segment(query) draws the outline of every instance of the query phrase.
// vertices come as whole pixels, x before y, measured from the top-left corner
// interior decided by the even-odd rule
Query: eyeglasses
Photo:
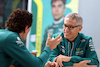
[[[71,30],[75,28],[75,27],[82,26],[80,25],[74,26],[70,26],[63,24],[61,25],[65,28],[69,27],[67,28],[70,30]]]

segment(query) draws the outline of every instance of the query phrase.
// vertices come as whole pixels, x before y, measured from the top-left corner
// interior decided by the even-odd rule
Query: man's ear
[[[79,26],[79,33],[81,31],[83,27],[81,26]]]
[[[28,30],[28,25],[27,27],[26,25],[24,33],[25,32],[29,31]]]

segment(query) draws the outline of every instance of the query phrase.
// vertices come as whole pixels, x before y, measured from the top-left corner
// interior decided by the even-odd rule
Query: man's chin
[[[68,39],[69,37],[64,35],[64,38]]]
[[[60,18],[57,17],[54,18],[57,22]]]

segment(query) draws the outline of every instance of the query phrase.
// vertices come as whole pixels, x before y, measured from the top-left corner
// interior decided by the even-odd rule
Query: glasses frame
[[[64,22],[62,25],[63,28],[67,28],[67,26],[69,30],[71,30],[77,27],[81,26],[82,25],[72,26],[64,25]]]

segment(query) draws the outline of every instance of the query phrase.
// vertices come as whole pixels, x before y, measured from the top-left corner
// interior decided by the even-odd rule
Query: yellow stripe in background
[[[78,12],[78,0],[73,0],[68,4],[65,6],[69,8],[73,11],[71,12]]]
[[[12,8],[12,11],[16,9],[17,6],[20,1],[21,0],[14,0]]]
[[[36,42],[35,47],[38,52],[37,55],[38,57],[41,53],[41,45],[42,33],[42,24],[43,12],[43,5],[41,0],[34,0],[34,1],[37,5],[37,24],[36,28],[37,26],[36,31]]]

